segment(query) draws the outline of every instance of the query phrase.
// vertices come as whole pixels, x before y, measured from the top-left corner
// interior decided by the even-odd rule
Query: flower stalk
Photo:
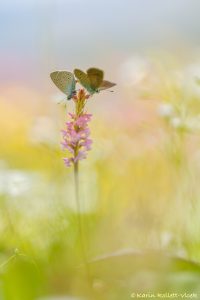
[[[75,195],[77,210],[77,219],[78,227],[80,242],[80,246],[83,263],[84,263],[87,277],[88,278],[88,282],[90,282],[90,274],[87,256],[86,252],[86,248],[84,235],[84,231],[81,212],[81,208],[79,196],[79,165],[77,161],[75,164],[74,162],[74,173],[75,191]]]
[[[70,156],[64,158],[65,166],[69,167],[73,165],[74,171],[75,195],[76,204],[77,210],[77,219],[79,236],[80,242],[81,255],[85,266],[88,279],[90,282],[90,277],[89,268],[87,260],[86,249],[82,216],[80,200],[79,179],[79,161],[87,157],[87,153],[91,148],[92,141],[89,137],[90,135],[90,131],[88,123],[90,122],[92,115],[85,112],[85,106],[89,95],[86,94],[85,90],[82,89],[78,91],[77,95],[72,98],[75,104],[75,113],[68,113],[69,120],[66,124],[66,129],[62,130],[63,140],[61,144],[64,150],[67,150]]]

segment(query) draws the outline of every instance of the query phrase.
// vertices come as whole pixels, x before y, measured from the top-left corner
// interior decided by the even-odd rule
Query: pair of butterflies
[[[50,76],[55,85],[66,95],[68,100],[72,99],[76,94],[76,80],[74,76],[75,73],[75,75],[80,84],[85,88],[90,95],[92,95],[101,91],[104,90],[108,89],[116,85],[117,84],[104,80],[103,81],[104,73],[102,70],[95,68],[89,68],[86,73],[78,69],[74,69],[74,74],[70,72],[64,71],[56,71],[51,73]]]

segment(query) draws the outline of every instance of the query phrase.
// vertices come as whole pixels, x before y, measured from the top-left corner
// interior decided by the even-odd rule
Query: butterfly
[[[76,88],[75,90],[76,85],[76,81],[73,74],[71,72],[63,71],[55,71],[50,74],[50,76],[55,85],[66,95],[67,95],[67,100],[70,100],[75,94],[76,96]]]
[[[116,85],[117,84],[104,80],[103,81],[104,73],[102,70],[95,68],[89,68],[86,73],[79,69],[75,69],[74,72],[74,73],[76,77],[79,81],[82,86],[92,95],[101,91],[112,87]]]

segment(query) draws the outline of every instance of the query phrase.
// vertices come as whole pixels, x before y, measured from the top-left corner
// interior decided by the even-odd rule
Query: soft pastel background
[[[0,130],[0,300],[35,300],[130,299],[132,294],[137,292],[184,293],[195,293],[200,299],[200,220],[199,216],[200,204],[200,137],[200,82],[200,2],[196,0],[112,0],[108,1],[76,0],[8,0],[1,3],[0,14]],[[105,70],[105,78],[117,83],[113,93],[103,92],[88,100],[87,111],[93,113],[91,128],[94,144],[87,160],[82,162],[80,168],[81,201],[88,258],[90,262],[90,283],[88,283],[81,260],[74,194],[73,171],[65,167],[62,160],[63,154],[60,149],[60,133],[66,117],[65,107],[57,104],[64,97],[50,80],[49,73],[55,70],[72,70],[76,67],[86,69],[92,65]],[[72,109],[72,103],[68,103],[67,110]]]

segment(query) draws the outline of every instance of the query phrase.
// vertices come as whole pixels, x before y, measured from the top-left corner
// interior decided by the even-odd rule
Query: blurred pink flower
[[[66,122],[66,129],[61,131],[63,137],[63,141],[61,143],[63,150],[67,150],[71,153],[71,157],[64,158],[65,166],[69,167],[73,164],[78,162],[78,161],[86,158],[87,156],[87,152],[91,149],[92,141],[89,137],[90,135],[90,130],[88,126],[88,124],[91,120],[92,114],[82,113],[81,115],[77,116],[76,114],[70,113],[69,112],[70,121]]]

